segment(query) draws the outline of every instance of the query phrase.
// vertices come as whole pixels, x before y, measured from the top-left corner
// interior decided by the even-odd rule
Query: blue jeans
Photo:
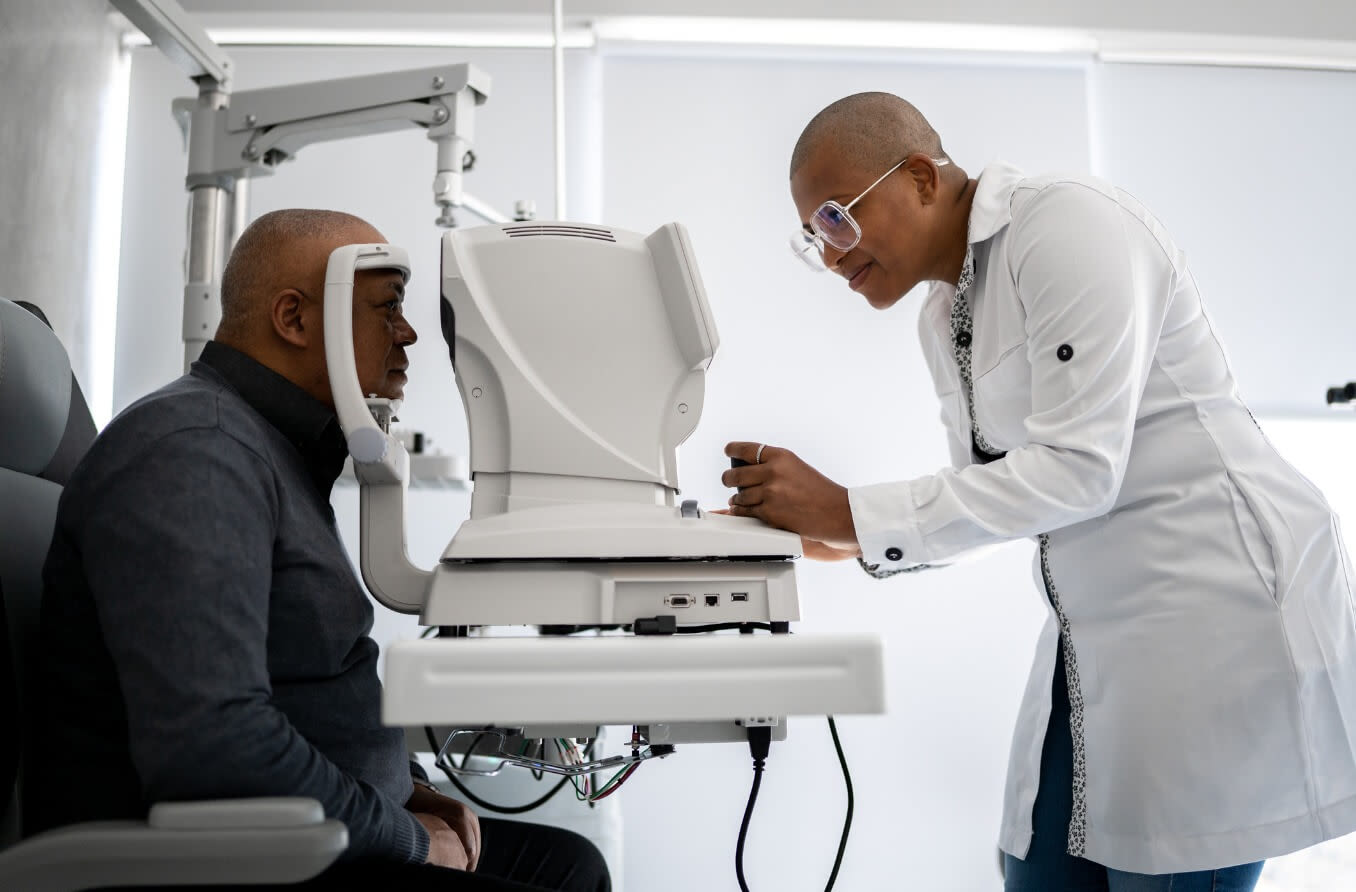
[[[1062,650],[1060,646],[1052,692],[1052,709],[1042,754],[1039,789],[1033,810],[1033,837],[1025,860],[1004,854],[1005,892],[1252,892],[1260,876],[1264,862],[1195,872],[1158,875],[1133,874],[1112,869],[1066,853],[1068,829],[1072,808],[1072,783],[1073,763],[1069,697]]]

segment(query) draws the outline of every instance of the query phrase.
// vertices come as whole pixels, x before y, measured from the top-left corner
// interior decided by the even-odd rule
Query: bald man
[[[607,890],[610,884],[600,854],[581,836],[527,824],[479,820],[467,807],[438,793],[408,759],[402,730],[382,726],[372,606],[341,544],[328,498],[347,455],[329,387],[322,326],[325,270],[332,250],[347,244],[385,242],[381,233],[359,218],[333,211],[289,210],[265,214],[242,234],[223,273],[221,326],[187,375],[127,408],[100,435],[64,491],[45,571],[39,734],[25,794],[28,831],[79,821],[143,817],[153,802],[261,796],[307,796],[348,827],[349,847],[340,862],[306,887],[465,890]],[[415,332],[403,314],[405,276],[396,269],[358,270],[352,295],[355,362],[363,392],[401,399]]]
[[[920,341],[941,406],[952,466],[912,480],[843,487],[786,449],[755,442],[730,443],[726,452],[752,464],[725,472],[732,511],[801,534],[807,557],[857,560],[875,577],[926,571],[987,545],[1024,538],[1038,544],[1035,569],[1049,607],[1013,738],[1001,830],[1008,892],[1251,890],[1266,859],[1356,830],[1356,612],[1338,521],[1322,496],[1272,449],[1243,402],[1182,252],[1147,208],[1112,185],[1088,176],[1029,176],[998,163],[972,178],[951,159],[934,129],[912,104],[887,93],[863,93],[832,103],[809,122],[791,156],[790,191],[801,225],[792,247],[810,266],[835,272],[873,308],[892,311],[917,284],[929,283],[919,314]]]

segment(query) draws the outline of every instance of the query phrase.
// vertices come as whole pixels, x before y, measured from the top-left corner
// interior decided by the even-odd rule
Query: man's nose
[[[413,327],[402,313],[397,318],[395,329],[395,343],[400,346],[406,346],[414,344],[418,339],[417,333]]]

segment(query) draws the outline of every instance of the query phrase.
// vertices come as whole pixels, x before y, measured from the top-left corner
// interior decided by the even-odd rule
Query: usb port
[[[749,599],[749,594],[746,592],[732,592],[730,597],[732,602],[747,602]]]
[[[706,606],[717,606],[719,603],[720,594],[707,594],[703,596]]]
[[[664,597],[664,603],[671,608],[684,608],[692,606],[694,600],[693,596],[685,594],[672,594]]]

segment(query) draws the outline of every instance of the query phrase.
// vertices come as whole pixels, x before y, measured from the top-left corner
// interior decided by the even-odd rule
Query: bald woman
[[[324,279],[330,253],[345,244],[385,242],[383,235],[360,218],[332,211],[288,210],[265,214],[242,234],[222,275],[222,324],[188,374],[128,407],[99,437],[65,489],[45,572],[39,732],[26,803],[28,831],[86,820],[143,818],[153,802],[262,796],[310,796],[347,826],[349,845],[339,863],[302,888],[604,892],[610,881],[599,852],[581,836],[529,824],[478,819],[465,805],[441,795],[409,762],[402,730],[382,725],[372,604],[356,576],[336,530],[329,494],[347,456],[329,385],[323,334]],[[363,392],[400,399],[416,334],[402,313],[406,281],[400,269],[358,270],[353,295],[354,358]]]
[[[917,479],[847,488],[827,479],[784,446],[739,441],[726,452],[754,464],[725,472],[732,511],[801,534],[807,557],[858,560],[868,573],[883,578],[923,571],[995,542],[1033,539],[1048,612],[1013,738],[1001,833],[1008,892],[1079,890],[1252,890],[1266,859],[1356,830],[1356,625],[1345,547],[1325,499],[1271,448],[1243,402],[1181,250],[1150,212],[1125,192],[1092,177],[1027,175],[998,163],[972,178],[948,156],[937,133],[913,105],[888,93],[863,93],[837,101],[810,120],[792,154],[789,189],[801,224],[793,247],[810,266],[835,272],[873,307],[890,312],[916,284],[929,286],[918,316],[921,348],[933,378],[951,456],[951,466]]]

